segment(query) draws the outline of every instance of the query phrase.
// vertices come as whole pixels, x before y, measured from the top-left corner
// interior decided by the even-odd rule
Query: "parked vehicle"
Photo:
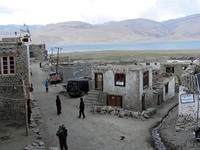
[[[82,96],[86,94],[89,90],[89,83],[87,79],[72,79],[68,81],[67,86],[67,94],[68,92],[69,96],[73,97],[71,96]]]
[[[54,72],[52,72],[48,74],[47,80],[48,80],[50,84],[55,83],[60,83],[61,81],[61,77],[58,73]]]

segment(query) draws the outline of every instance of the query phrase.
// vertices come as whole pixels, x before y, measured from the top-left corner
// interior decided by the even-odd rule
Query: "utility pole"
[[[59,50],[63,48],[58,47],[54,47],[58,49],[57,56],[57,60],[56,69],[56,73],[58,76],[58,69],[59,57]],[[56,76],[56,80],[55,87],[57,83],[57,78]]]
[[[56,69],[56,73],[58,73],[58,69],[59,57],[59,50],[63,48],[57,47],[54,48],[58,49],[57,56],[57,62]]]
[[[53,58],[53,48],[51,48],[52,54],[51,53],[51,58],[49,58],[53,60],[52,56]]]

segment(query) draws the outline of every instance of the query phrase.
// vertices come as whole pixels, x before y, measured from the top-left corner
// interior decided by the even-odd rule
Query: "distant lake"
[[[68,44],[63,45],[59,44],[60,45],[46,45],[46,49],[48,50],[48,53],[52,53],[52,49],[53,49],[53,53],[57,53],[58,49],[55,47],[63,48],[58,52],[62,53],[73,52],[85,52],[94,51],[113,50],[200,50],[200,41],[192,41],[188,42],[188,41],[186,42],[145,42],[127,43],[119,43],[101,44],[72,44],[66,45]]]

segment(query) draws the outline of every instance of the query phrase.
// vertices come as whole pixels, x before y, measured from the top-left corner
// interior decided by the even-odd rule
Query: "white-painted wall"
[[[142,96],[145,92],[145,100],[149,101],[148,100],[148,99],[152,100],[152,92],[147,91],[152,89],[152,68],[151,66],[147,66],[131,65],[127,66],[123,65],[119,66],[114,65],[112,66],[99,66],[95,69],[93,70],[93,74],[96,72],[100,73],[99,72],[103,73],[103,92],[107,93],[110,95],[121,95],[123,100],[122,104],[124,108],[125,107],[129,107],[137,109],[135,110],[140,110],[141,108],[141,102]],[[115,86],[115,74],[117,73],[122,73],[126,75],[125,80],[125,87],[123,86]],[[143,72],[146,72],[144,71],[149,71],[149,87],[145,89],[143,89]]]
[[[151,62],[150,65],[146,65],[146,63],[140,63],[141,65],[146,66],[151,66],[153,70],[160,70],[160,62]]]
[[[172,76],[168,78],[167,78],[163,81],[164,85],[162,86],[164,86],[163,91],[163,101],[165,101],[175,96],[175,78],[176,77]],[[165,84],[168,83],[168,93],[165,93]]]
[[[189,116],[193,118],[197,118],[197,114],[198,102],[199,96],[198,94],[194,94],[194,102],[190,103],[181,103],[180,95],[183,94],[187,94],[185,93],[187,92],[183,91],[183,87],[181,85],[179,88],[179,115],[182,116]],[[200,112],[199,115],[200,117]]]

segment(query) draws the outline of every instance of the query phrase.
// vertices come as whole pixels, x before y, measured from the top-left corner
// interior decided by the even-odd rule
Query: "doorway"
[[[95,73],[95,89],[98,90],[103,90],[103,74],[101,73]]]
[[[108,105],[111,106],[117,106],[122,108],[122,96],[118,95],[108,95]]]
[[[142,97],[142,110],[145,110],[146,109],[145,104],[145,94],[143,94]]]

